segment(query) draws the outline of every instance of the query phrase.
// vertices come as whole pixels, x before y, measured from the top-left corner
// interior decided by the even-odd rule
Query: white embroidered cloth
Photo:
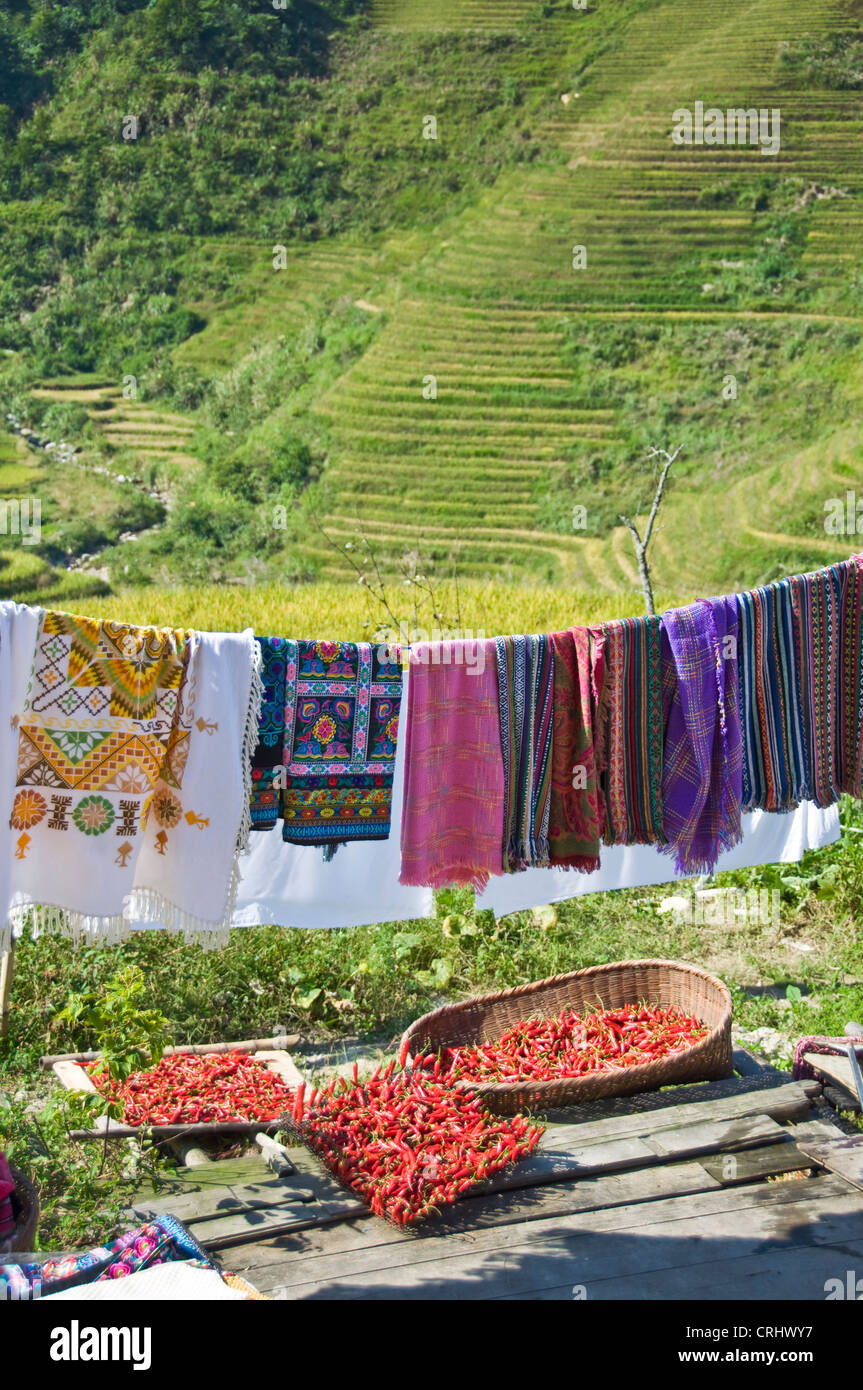
[[[6,838],[7,883],[0,882],[13,926],[30,919],[37,929],[51,926],[74,938],[117,940],[141,924],[160,925],[214,942],[228,933],[237,881],[236,854],[247,841],[251,751],[254,745],[261,694],[259,649],[250,629],[241,634],[200,634],[168,629],[142,629],[51,613],[39,613],[27,700],[20,700],[21,669],[14,671],[17,748],[15,784],[9,792],[9,748],[0,748],[0,790],[11,805],[11,829]],[[0,625],[0,653],[5,628],[22,635],[10,645],[13,665],[21,667],[26,624],[21,612],[6,612]]]

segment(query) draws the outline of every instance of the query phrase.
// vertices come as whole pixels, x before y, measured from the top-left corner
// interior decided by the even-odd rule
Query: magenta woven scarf
[[[742,769],[737,670],[737,610],[734,597],[706,600],[664,613],[662,620],[663,685],[670,694],[664,749],[662,788],[664,828],[668,843],[660,847],[663,852],[675,855],[675,873],[682,875],[713,872],[720,852],[737,844],[741,837],[741,789]]]
[[[401,883],[439,888],[449,885],[471,886],[481,892],[491,875],[503,873],[504,775],[498,702],[497,667],[493,640],[417,644],[411,650],[405,735],[405,780],[401,835]]]

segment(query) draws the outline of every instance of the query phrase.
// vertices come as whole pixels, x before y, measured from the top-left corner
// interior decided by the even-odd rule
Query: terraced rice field
[[[475,29],[497,31],[505,30],[522,20],[532,7],[531,0],[434,0],[431,4],[424,0],[372,0],[372,21],[379,26],[409,29]]]
[[[721,5],[669,0],[646,7],[586,73],[577,66],[579,13],[559,11],[541,22],[560,26],[561,51],[572,54],[572,81],[561,89],[552,76],[535,136],[543,155],[530,167],[506,174],[406,267],[397,256],[377,288],[386,319],[372,347],[314,405],[331,440],[326,528],[338,546],[365,534],[389,567],[410,550],[467,574],[538,572],[559,581],[606,590],[632,585],[634,572],[628,537],[622,530],[599,540],[539,528],[540,486],[569,460],[613,444],[618,434],[617,413],[575,397],[564,350],[564,328],[601,322],[730,326],[752,322],[861,321],[847,297],[849,274],[858,274],[863,234],[860,151],[863,117],[858,92],[795,90],[776,76],[779,43],[853,28],[854,16],[835,0],[817,0],[803,11],[784,0],[731,0]],[[818,458],[799,449],[777,418],[774,451],[730,487],[714,485],[712,458],[689,458],[686,477],[670,498],[655,558],[662,582],[676,589],[700,584],[720,534],[753,538],[778,557],[833,550],[800,534],[785,514],[796,489],[813,496],[823,487]],[[723,283],[762,254],[764,234],[749,208],[723,203],[721,187],[768,178],[800,181],[805,242],[798,263],[808,289],[803,306],[790,278],[742,302]],[[781,108],[781,151],[767,158],[758,148],[674,146],[670,138],[673,110],[698,102],[721,107]],[[454,8],[379,0],[374,13],[379,24],[455,26]],[[490,2],[458,5],[458,23],[504,28],[519,22],[524,6]],[[337,258],[334,287],[362,298],[375,267]],[[309,541],[307,551],[328,578],[347,571],[327,545]],[[318,295],[325,267],[308,255],[296,264],[299,279],[314,264]],[[646,371],[639,387],[647,396],[663,389]],[[574,246],[586,247],[587,268],[573,268]],[[816,198],[810,184],[840,192]]]
[[[120,454],[127,460],[126,469],[140,473],[147,471],[154,475],[170,476],[173,471],[197,466],[197,460],[190,451],[195,427],[191,418],[173,412],[156,409],[144,402],[124,397],[122,385],[96,379],[84,385],[78,377],[71,383],[60,378],[33,389],[31,393],[36,399],[83,404],[91,421],[96,424],[110,452]],[[78,454],[82,466],[93,461],[85,448]]]

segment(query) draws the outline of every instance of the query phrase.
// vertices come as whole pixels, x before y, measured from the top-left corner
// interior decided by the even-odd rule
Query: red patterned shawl
[[[551,634],[554,665],[554,710],[549,833],[550,865],[592,872],[600,867],[600,841],[605,819],[605,808],[599,785],[596,754],[597,712],[601,699],[604,675],[604,637],[601,630],[578,627]]]

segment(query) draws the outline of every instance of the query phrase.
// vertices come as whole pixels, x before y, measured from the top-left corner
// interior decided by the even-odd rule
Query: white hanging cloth
[[[391,828],[388,839],[351,842],[341,846],[331,861],[325,863],[321,847],[285,843],[281,834],[281,821],[271,831],[251,832],[249,853],[242,855],[239,862],[241,876],[232,926],[245,927],[268,924],[304,928],[339,928],[424,918],[434,915],[434,898],[432,889],[400,885],[400,831],[404,784],[405,740],[402,727],[398,740],[392,793]],[[407,708],[407,670],[403,675],[401,710],[404,719]]]
[[[477,910],[491,909],[497,918],[516,912],[561,902],[588,894],[618,889],[652,886],[671,881],[668,857],[650,845],[610,846],[602,845],[600,870],[589,874],[554,868],[536,868],[505,876],[492,878],[484,892],[475,896]],[[720,854],[715,872],[773,863],[798,861],[806,850],[819,848],[838,839],[840,834],[838,805],[820,809],[811,802],[805,802],[793,811],[778,814],[757,810],[742,816],[743,838],[735,847]]]

